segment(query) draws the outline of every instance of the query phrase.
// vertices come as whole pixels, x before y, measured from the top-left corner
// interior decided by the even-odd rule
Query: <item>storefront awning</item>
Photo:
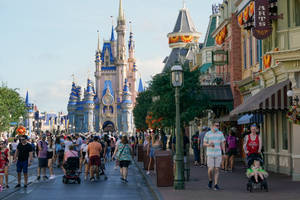
[[[199,68],[201,73],[203,73],[207,72],[207,71],[212,65],[212,63],[206,63],[204,64]]]
[[[261,91],[245,100],[245,102],[237,107],[232,111],[231,111],[230,115],[236,115],[249,112],[253,112],[259,110],[283,109],[287,109],[288,105],[288,101],[286,93],[288,89],[290,84],[290,80],[287,80],[282,82],[261,90]]]
[[[244,124],[257,123],[258,123],[258,124],[263,122],[263,115],[259,113],[254,113],[256,114],[246,114],[240,117],[237,121],[238,125]]]

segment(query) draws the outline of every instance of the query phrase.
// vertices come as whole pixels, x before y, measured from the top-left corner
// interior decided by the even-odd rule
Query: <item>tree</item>
[[[22,116],[24,117],[26,113],[26,108],[24,99],[20,96],[16,89],[12,89],[7,87],[7,86],[3,84],[0,88],[0,133],[6,131],[8,131],[10,126],[10,122],[18,122],[20,117]]]
[[[146,122],[146,117],[151,106],[152,102],[151,91],[149,90],[145,90],[145,91],[138,94],[136,101],[136,105],[133,111],[134,118],[134,122],[137,129],[144,130],[145,130],[148,128]]]

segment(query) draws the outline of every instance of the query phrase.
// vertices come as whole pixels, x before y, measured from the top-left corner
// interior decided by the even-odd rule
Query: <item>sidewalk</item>
[[[293,182],[289,176],[271,173],[270,172],[268,180],[269,188],[269,192],[266,192],[258,190],[251,193],[246,191],[247,178],[245,176],[245,169],[239,165],[233,173],[220,172],[220,184],[221,190],[219,191],[208,190],[207,187],[208,182],[207,175],[207,168],[203,167],[195,166],[191,163],[190,167],[191,167],[190,181],[185,183],[185,190],[176,191],[171,187],[156,187],[156,177],[155,173],[151,173],[151,175],[146,175],[145,170],[143,170],[143,163],[136,161],[137,165],[147,181],[149,186],[154,194],[156,194],[157,199],[174,200],[178,200],[187,199],[191,200],[195,199],[216,200],[230,200],[235,199],[244,200],[248,199],[263,200],[279,200],[283,199],[288,200],[296,200],[300,199],[300,182]]]

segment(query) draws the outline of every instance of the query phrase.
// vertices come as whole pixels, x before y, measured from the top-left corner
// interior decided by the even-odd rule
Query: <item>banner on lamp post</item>
[[[255,24],[253,30],[252,28],[253,35],[255,38],[260,40],[264,39],[268,37],[272,34],[272,27],[269,13],[269,9],[270,5],[269,0],[255,0]]]

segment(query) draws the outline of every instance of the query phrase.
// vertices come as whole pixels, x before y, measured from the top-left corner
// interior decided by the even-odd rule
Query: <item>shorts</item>
[[[237,155],[237,149],[235,148],[233,149],[229,149],[226,154],[227,155],[230,157],[236,155]]]
[[[10,155],[13,156],[14,156],[14,155],[16,151],[17,150],[12,150],[11,152],[10,150]]]
[[[207,166],[210,168],[219,168],[221,165],[222,160],[222,156],[207,156]]]
[[[16,163],[17,169],[17,173],[21,173],[23,170],[23,173],[26,173],[24,174],[28,173],[28,160],[24,161],[17,161],[17,165]]]
[[[120,168],[124,168],[122,167],[128,168],[129,164],[130,166],[131,161],[127,160],[124,160],[120,161],[120,165],[119,163]]]
[[[151,148],[150,150],[149,157],[154,158],[155,156],[155,150]]]
[[[48,162],[47,158],[38,158],[38,164],[39,168],[46,168],[48,164]]]
[[[99,156],[91,156],[89,159],[89,166],[96,166],[94,165],[99,166],[101,165],[101,161]]]
[[[47,152],[47,159],[52,159],[53,157],[53,152]]]

